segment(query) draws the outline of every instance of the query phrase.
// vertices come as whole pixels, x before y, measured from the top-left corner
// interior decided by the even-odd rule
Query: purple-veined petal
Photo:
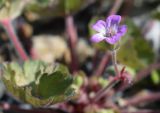
[[[109,16],[106,20],[106,27],[110,27],[114,25],[114,24],[118,25],[119,24],[121,20],[121,16],[119,15],[113,15]]]
[[[91,27],[98,32],[105,34],[106,32],[106,25],[105,21],[101,20],[98,21]]]
[[[96,34],[91,37],[91,41],[97,43],[105,39],[107,37],[102,36],[104,35],[100,33],[98,33]]]
[[[108,37],[105,39],[107,43],[108,42],[110,44],[114,44],[120,40],[121,36],[117,34],[118,35],[111,36],[113,37]]]
[[[127,26],[126,25],[122,25],[118,27],[118,32],[117,33],[121,36],[122,36],[126,33],[127,29]]]

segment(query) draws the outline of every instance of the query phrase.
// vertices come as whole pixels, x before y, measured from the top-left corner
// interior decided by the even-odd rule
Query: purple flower
[[[110,44],[114,44],[118,41],[119,41],[121,37],[125,34],[127,30],[127,26],[125,25],[123,25],[119,26],[119,24],[121,20],[121,16],[119,15],[113,15],[109,16],[106,20],[106,22],[102,20],[96,21],[98,22],[91,27],[96,31],[100,33],[98,33],[92,36],[91,41],[96,42],[96,43],[104,40]]]

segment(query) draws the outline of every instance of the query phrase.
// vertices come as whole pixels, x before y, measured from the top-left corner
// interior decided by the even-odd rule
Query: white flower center
[[[115,23],[114,25],[108,28],[107,27],[106,33],[106,37],[110,37],[114,36],[117,32],[117,25]]]

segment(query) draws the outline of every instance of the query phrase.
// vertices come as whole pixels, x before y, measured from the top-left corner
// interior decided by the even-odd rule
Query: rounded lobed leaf
[[[71,87],[73,80],[73,79],[70,75],[68,70],[65,66],[58,64],[60,65],[52,66],[40,61],[26,61],[23,66],[21,66],[17,63],[14,62],[8,63],[3,64],[3,75],[2,79],[7,89],[13,96],[19,100],[32,104],[34,106],[40,107],[43,106],[65,101],[72,98],[75,94],[75,90]]]

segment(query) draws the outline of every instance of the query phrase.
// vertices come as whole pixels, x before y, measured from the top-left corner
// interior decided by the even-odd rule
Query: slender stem
[[[100,51],[96,49],[95,54],[93,57],[92,62],[92,70],[95,70],[97,65],[97,61],[99,61],[97,59]]]
[[[160,113],[160,110],[146,109],[141,109],[139,110],[133,111],[125,110],[121,110],[121,112],[119,113]]]
[[[128,16],[132,9],[133,9],[134,5],[134,0],[124,0],[123,7],[121,10],[121,16],[125,17]]]
[[[124,0],[115,0],[115,1],[107,16],[109,15],[112,15],[117,13],[119,9],[121,6]],[[95,55],[94,55],[93,65],[96,59],[97,59],[98,54],[97,54],[99,52],[99,50],[96,51]],[[102,63],[103,59],[105,59],[106,56],[104,55],[101,61]],[[98,75],[98,74],[94,74],[94,75]],[[99,69],[100,67],[96,68]],[[98,65],[101,66],[101,65]],[[102,2],[101,2],[102,3]],[[100,64],[101,64],[101,63]]]
[[[39,108],[25,109],[22,108],[17,105],[13,105],[6,103],[2,103],[1,101],[0,106],[0,111],[8,113],[60,113],[64,111],[57,108]]]
[[[120,76],[120,75],[117,65],[117,61],[116,54],[117,50],[113,50],[112,53],[112,61],[116,75],[119,76]]]
[[[71,57],[72,58],[71,61],[71,70],[72,72],[76,72],[78,69],[78,61],[77,56],[75,50],[77,42],[78,36],[77,37],[77,33],[74,23],[73,16],[69,15],[67,16],[66,17],[66,30],[68,34],[69,41],[70,45]]]
[[[106,68],[106,66],[108,63],[111,57],[111,56],[107,50],[106,52],[100,63],[98,67],[94,72],[93,75],[98,76],[102,75]]]
[[[115,1],[109,13],[109,15],[112,15],[117,13],[121,6],[124,0],[115,0]]]
[[[160,62],[157,63],[155,63],[150,65],[146,68],[141,70],[141,71],[137,73],[135,82],[137,82],[141,80],[151,74],[148,73],[151,73],[153,70],[160,69]]]
[[[120,80],[118,76],[118,78],[116,77],[113,79],[112,79],[108,85],[99,91],[97,93],[93,101],[96,102],[101,99],[105,94],[106,96],[106,93],[118,83],[121,79]]]
[[[148,102],[146,103],[160,100],[160,92],[155,92],[157,93],[149,93],[145,95],[141,96],[143,95],[138,95],[128,99],[127,101],[126,99],[126,104],[122,107],[135,106],[136,106],[142,103],[144,103]]]
[[[150,64],[147,68],[143,69],[137,73],[135,80],[134,79],[133,85],[145,78],[146,77],[151,75],[149,74],[153,71],[152,70],[160,69],[160,62],[152,64]],[[123,91],[131,86],[127,86],[122,89],[120,90]]]
[[[20,42],[15,32],[10,19],[4,19],[6,20],[2,20],[0,21],[2,26],[4,27],[10,39],[14,46],[16,51],[20,58],[24,61],[29,59],[29,58],[23,47]]]

